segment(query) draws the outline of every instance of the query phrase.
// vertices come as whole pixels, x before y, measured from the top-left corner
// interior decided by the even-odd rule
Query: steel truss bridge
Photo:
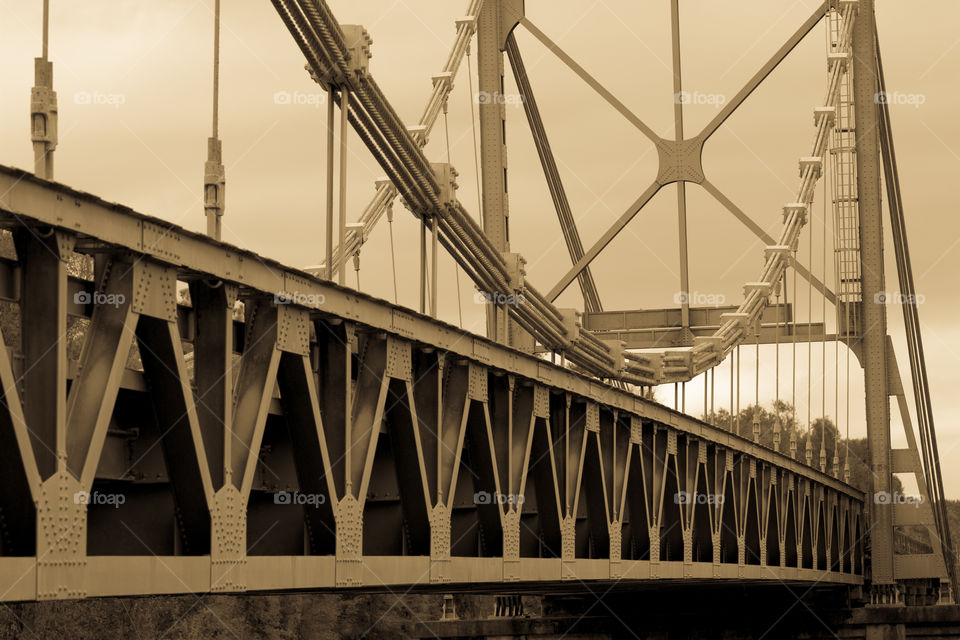
[[[887,109],[873,98],[883,87],[871,0],[825,1],[700,135],[685,139],[679,99],[675,140],[661,139],[525,17],[519,0],[471,0],[419,124],[403,124],[368,68],[371,39],[360,26],[340,25],[323,0],[272,0],[278,14],[302,51],[310,74],[329,94],[326,262],[310,273],[219,241],[226,183],[215,119],[205,171],[208,234],[201,235],[53,181],[57,107],[45,40],[31,101],[34,173],[0,166],[0,280],[5,346],[0,351],[0,474],[0,600],[29,600],[121,595],[416,586],[448,590],[479,588],[504,591],[574,588],[585,583],[670,581],[868,586],[875,602],[931,597],[952,573],[936,443],[915,306],[905,306],[920,443],[916,441],[881,305],[870,303],[883,290],[880,173],[886,171],[902,292],[913,290]],[[915,472],[925,503],[919,507],[873,500],[849,484],[838,458],[797,451],[797,429],[776,433],[773,446],[649,400],[648,387],[706,376],[742,344],[797,340],[845,342],[864,368],[873,491],[891,492],[893,473]],[[700,184],[768,242],[763,267],[739,306],[719,310],[682,306],[660,312],[605,312],[588,265],[654,195],[669,184],[678,185],[683,291],[687,291],[685,184]],[[655,143],[661,157],[658,178],[592,248],[582,246],[512,30],[521,23]],[[813,28],[825,19],[831,33],[825,102],[816,108],[813,150],[801,159],[797,201],[785,205],[781,237],[770,238],[705,177],[699,160],[704,142]],[[482,226],[456,198],[454,167],[428,160],[423,149],[475,34],[480,91],[500,91],[506,53],[514,72],[574,266],[544,295],[525,279],[523,257],[509,248],[503,107],[481,103]],[[420,311],[369,296],[344,285],[344,266],[397,196],[422,226]],[[437,247],[443,247],[483,293],[523,297],[525,304],[490,305],[487,337],[472,334],[437,318]],[[341,157],[351,127],[388,174],[356,224],[346,225],[342,160],[339,226],[334,211],[334,104],[341,105]],[[830,171],[841,226],[837,292],[797,252],[819,177]],[[829,337],[826,323],[798,324],[786,299],[788,270],[810,281],[837,308],[837,330]],[[907,555],[893,552],[898,526],[927,527],[936,543]],[[889,397],[896,397],[908,428],[908,449],[891,449]],[[552,301],[575,280],[583,293],[583,310],[558,309]],[[672,0],[676,90],[680,93],[678,0]]]

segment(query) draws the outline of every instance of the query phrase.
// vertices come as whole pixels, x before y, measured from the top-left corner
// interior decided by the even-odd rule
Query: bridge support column
[[[66,262],[73,249],[75,237],[53,230],[25,228],[18,231],[14,237],[19,262],[22,266],[21,295],[21,317],[30,319],[22,324],[21,351],[27,365],[21,375],[22,398],[24,418],[27,423],[38,470],[42,479],[51,478],[66,461],[66,421],[67,339],[67,279]]]
[[[891,443],[886,345],[887,325],[884,290],[883,234],[881,201],[879,132],[876,99],[877,90],[874,0],[861,0],[853,34],[854,100],[857,125],[857,168],[860,220],[860,251],[862,282],[862,325],[860,330],[865,380],[866,416],[874,496],[884,491],[889,495],[892,484],[890,458]],[[870,499],[871,527],[870,531],[872,579],[875,586],[894,584],[893,507],[889,500],[881,504]],[[881,589],[876,595],[887,593],[889,589]]]
[[[487,0],[480,11],[477,30],[479,118],[480,122],[483,206],[482,217],[484,231],[496,249],[502,252],[509,252],[509,206],[507,176],[506,107],[502,94],[504,85],[504,53],[507,38],[524,14],[523,0]],[[533,349],[533,338],[518,327],[511,325],[509,305],[489,304],[487,314],[488,336],[504,344],[510,344],[529,351]]]
[[[234,342],[233,310],[237,299],[238,287],[229,283],[221,282],[196,281],[190,284],[190,295],[195,318],[194,353],[194,392],[201,401],[197,403],[197,414],[214,490],[219,490],[229,479],[228,425],[232,424],[232,398],[233,394],[232,373]]]

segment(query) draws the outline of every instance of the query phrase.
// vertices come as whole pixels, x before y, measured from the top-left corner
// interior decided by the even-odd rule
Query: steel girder
[[[5,471],[0,593],[9,600],[165,593],[415,585],[451,589],[511,583],[511,588],[562,589],[588,581],[676,579],[861,584],[863,556],[863,494],[829,476],[730,433],[544,361],[166,223],[17,171],[0,168],[0,218],[16,239],[15,263],[22,280],[16,305],[4,307],[4,328],[20,325],[21,340],[11,328],[0,356]],[[76,252],[96,256],[95,282],[68,276],[65,260]],[[86,315],[77,364],[57,330]],[[45,348],[59,355],[49,363],[19,357]],[[178,282],[190,285],[192,308],[177,304]],[[244,321],[231,316],[237,298],[243,301]],[[42,276],[60,284],[45,288],[29,286]],[[31,377],[31,363],[52,371]],[[276,497],[288,495],[309,496],[305,503]],[[56,246],[56,260],[36,248]],[[46,414],[37,410],[35,397],[44,397]]]

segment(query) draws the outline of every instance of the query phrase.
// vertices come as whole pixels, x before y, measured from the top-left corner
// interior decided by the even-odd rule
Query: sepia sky
[[[52,2],[50,54],[60,113],[55,179],[197,231],[204,229],[201,192],[207,138],[211,129],[212,0]],[[925,344],[947,496],[960,495],[960,333],[957,276],[960,271],[960,220],[953,188],[960,173],[960,34],[960,5],[954,0],[877,0],[878,22],[888,90],[898,96],[891,109]],[[228,178],[223,239],[299,267],[320,263],[324,249],[325,97],[303,69],[304,59],[268,1],[223,0],[220,132]],[[657,175],[657,152],[651,143],[520,26],[515,32],[585,246],[591,245]],[[822,103],[826,79],[825,34],[821,24],[705,145],[705,175],[772,235],[779,236],[782,204],[796,200],[798,158],[810,154],[814,108]],[[526,0],[526,16],[663,137],[674,135],[669,0],[599,0],[580,2]],[[683,85],[697,100],[685,110],[685,131],[693,137],[820,4],[814,0],[681,0]],[[371,71],[403,120],[418,121],[431,87],[430,76],[441,70],[455,35],[454,20],[464,14],[468,0],[328,0],[339,21],[364,25],[373,37]],[[592,264],[606,310],[671,307],[680,285],[675,185],[668,185]],[[551,288],[570,263],[521,104],[507,100],[507,121],[512,249],[526,256],[528,277],[542,292]],[[738,305],[743,283],[758,279],[764,245],[697,185],[687,185],[691,292]],[[40,2],[0,1],[0,164],[32,168],[28,109],[34,57],[40,54]],[[474,216],[478,209],[471,121],[472,96],[463,66],[450,99],[449,127],[452,164],[459,170],[459,198]],[[846,384],[835,394],[835,345],[813,345],[810,374],[811,417],[827,414],[846,430]],[[442,319],[482,333],[483,311],[464,276],[458,301],[455,264],[444,256],[439,283]],[[400,303],[417,305],[418,229],[410,214],[397,205],[394,226]],[[388,227],[384,219],[360,253],[363,290],[393,301]],[[383,173],[354,134],[349,141],[348,217],[355,220],[373,193],[373,180]],[[832,251],[823,270],[823,201],[818,195],[813,225],[813,272],[833,283]],[[864,435],[862,378],[856,370],[849,384],[851,437]],[[773,348],[763,347],[760,360],[760,401],[767,404],[776,396]],[[807,346],[798,347],[796,404],[803,423],[807,414]],[[743,347],[741,406],[754,402],[754,347]],[[887,307],[902,375],[909,375],[899,307]],[[808,309],[802,284],[797,318],[818,321],[825,311],[818,295]],[[442,161],[447,153],[441,120],[426,150],[431,160]],[[780,397],[789,401],[792,354],[781,351]],[[687,411],[701,413],[703,386],[697,380],[687,386]],[[727,407],[728,369],[725,363],[717,374],[717,406]],[[559,299],[559,306],[583,308],[575,284]],[[887,283],[895,292],[896,274],[888,230]],[[904,444],[894,407],[894,445]],[[505,94],[517,94],[509,69]],[[657,396],[672,405],[672,388]],[[840,347],[840,371],[847,365]]]

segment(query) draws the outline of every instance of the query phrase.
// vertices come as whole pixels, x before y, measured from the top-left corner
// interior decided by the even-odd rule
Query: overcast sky
[[[204,227],[200,198],[211,105],[212,0],[53,2],[50,52],[59,99],[60,144],[56,154],[56,180],[198,231]],[[948,495],[960,498],[960,371],[960,328],[956,323],[960,227],[953,187],[960,172],[959,6],[955,0],[876,1],[888,89],[900,96],[892,112],[916,283],[924,301],[920,310]],[[223,0],[221,127],[228,186],[224,239],[298,267],[322,261],[325,108],[322,95],[303,69],[304,60],[269,2]],[[589,246],[655,178],[658,160],[654,146],[520,26],[516,33],[585,246]],[[797,158],[809,154],[813,131],[812,109],[822,101],[825,84],[825,32],[819,26],[705,146],[706,176],[774,236],[779,236],[782,204],[796,200]],[[673,112],[668,0],[604,0],[573,2],[527,0],[527,16],[659,134],[671,137]],[[684,114],[687,135],[694,135],[816,8],[815,1],[682,0],[683,88],[702,98]],[[464,14],[468,0],[330,0],[340,22],[364,24],[374,38],[371,70],[404,121],[414,123],[423,111],[432,75],[440,71],[455,36],[454,20]],[[679,288],[675,185],[667,186],[594,263],[594,274],[607,310],[670,307]],[[570,265],[521,106],[507,106],[512,249],[527,257],[528,279],[545,292]],[[696,184],[688,192],[691,291],[740,303],[743,283],[757,279],[764,246]],[[40,2],[0,1],[0,164],[32,168],[28,108],[34,57],[40,54]],[[463,67],[451,98],[449,122],[453,164],[459,169],[460,199],[476,216],[477,198],[471,126],[472,99]],[[846,385],[835,404],[832,343],[823,364],[820,344],[812,348],[811,416],[830,415],[846,430]],[[401,304],[417,304],[417,228],[409,213],[397,206],[394,229]],[[453,262],[444,257],[440,285],[442,318],[482,332],[483,317],[471,284],[462,277],[459,306]],[[361,282],[365,291],[393,300],[388,227],[383,220],[361,254]],[[348,209],[352,220],[363,210],[382,172],[354,135],[350,141]],[[857,372],[850,383],[850,435],[864,434],[862,377]],[[760,362],[761,403],[775,397],[773,349],[763,349]],[[823,271],[820,215],[813,223],[813,272],[833,282],[832,255]],[[754,402],[753,347],[743,351],[741,405]],[[908,371],[899,307],[890,306],[890,322],[906,387]],[[799,347],[797,406],[806,420],[807,350]],[[434,162],[445,159],[443,128],[436,128],[426,152]],[[790,401],[790,351],[781,354],[781,397]],[[687,411],[702,411],[702,385],[688,384]],[[575,285],[559,300],[560,306],[583,307]],[[717,400],[727,397],[726,364],[717,373]],[[895,291],[896,270],[889,250],[886,280]],[[816,296],[810,311],[815,322],[824,311]],[[904,443],[894,409],[894,444]],[[797,310],[802,321],[809,312],[804,298]],[[505,92],[517,92],[508,70]],[[672,389],[658,396],[672,404]],[[819,382],[827,369],[826,394]]]

